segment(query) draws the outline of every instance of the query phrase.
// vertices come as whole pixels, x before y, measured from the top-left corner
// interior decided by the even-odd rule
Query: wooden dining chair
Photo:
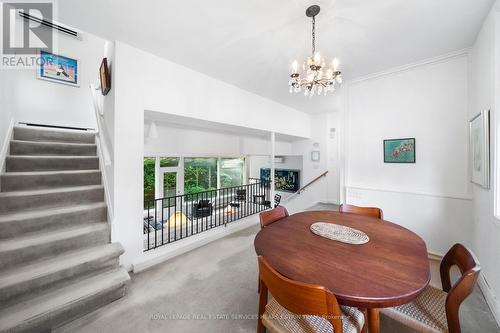
[[[287,209],[283,206],[279,206],[271,210],[262,212],[259,214],[260,220],[261,229],[277,221],[289,216]]]
[[[341,204],[338,209],[340,213],[350,213],[367,216],[374,217],[382,220],[383,218],[383,212],[380,208],[372,207],[362,207],[346,204]]]
[[[259,303],[259,315],[257,333],[264,333],[267,327],[273,333],[295,333],[328,332],[340,333],[361,332],[365,321],[364,315],[355,308],[339,306],[336,297],[328,290],[322,286],[303,283],[286,278],[270,266],[263,256],[258,256],[259,276],[261,284]],[[272,295],[268,302],[268,290]]]
[[[466,247],[461,244],[455,244],[447,253],[443,258],[440,265],[440,272],[443,291],[429,285],[416,300],[410,303],[396,307],[383,309],[382,312],[389,317],[406,325],[420,332],[440,332],[461,333],[459,314],[459,309],[461,304],[472,292],[480,272],[480,266],[476,258]],[[457,266],[461,273],[460,278],[453,285],[451,281],[450,270],[453,266]]]

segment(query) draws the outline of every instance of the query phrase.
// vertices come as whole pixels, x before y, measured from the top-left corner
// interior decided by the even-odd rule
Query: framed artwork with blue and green
[[[388,139],[383,141],[384,147],[384,163],[415,163],[416,157],[415,159],[416,154],[415,143],[415,138],[403,138],[401,139]]]

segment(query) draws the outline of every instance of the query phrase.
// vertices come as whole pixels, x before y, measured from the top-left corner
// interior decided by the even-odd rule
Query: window
[[[185,194],[190,194],[217,189],[243,185],[245,177],[245,158],[239,158],[197,157],[144,157],[144,209],[148,209],[148,204],[153,208],[155,198],[169,197],[173,197],[180,193]],[[170,201],[165,204],[168,205],[172,204]]]
[[[222,158],[220,162],[220,184],[222,188],[227,187],[239,186],[243,184],[244,170],[244,158]]]
[[[160,167],[177,167],[179,163],[179,158],[177,157],[161,157],[160,160]]]
[[[189,194],[208,190],[217,189],[217,158],[184,158],[184,193]]]
[[[155,168],[156,158],[144,158],[144,182],[143,186],[144,190],[144,208],[147,210],[148,202],[155,199]]]

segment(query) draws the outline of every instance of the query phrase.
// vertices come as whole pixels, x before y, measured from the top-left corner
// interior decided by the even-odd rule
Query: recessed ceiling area
[[[186,128],[216,131],[219,133],[235,134],[245,136],[250,136],[270,139],[271,132],[251,128],[232,125],[209,121],[193,118],[153,111],[146,110],[144,114],[145,123],[155,122],[171,124]],[[276,141],[291,142],[303,140],[308,138],[295,136],[279,133],[275,133]]]
[[[321,5],[321,11],[316,20],[316,38],[317,50],[329,60],[336,55],[340,60],[344,81],[466,48],[472,44],[494,0],[318,0],[314,1],[284,0],[229,0],[207,1],[192,0],[174,1],[153,0],[136,2],[113,0],[58,0],[58,21],[111,40],[119,40],[223,81],[307,113],[319,113],[333,111],[335,107],[336,94],[307,98],[300,94],[289,94],[288,89],[290,66],[294,59],[301,61],[309,55],[311,47],[311,20],[305,16],[305,9],[312,4]]]

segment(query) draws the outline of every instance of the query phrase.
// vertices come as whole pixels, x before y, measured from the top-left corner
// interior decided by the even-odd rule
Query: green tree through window
[[[220,179],[220,183],[222,188],[227,187],[239,186],[243,184],[244,168],[244,158],[221,158]]]
[[[217,158],[184,158],[184,193],[187,194],[195,193],[204,191],[216,189],[217,185]]]
[[[148,209],[148,202],[155,199],[155,158],[144,158],[144,182],[143,186],[144,190],[144,209]],[[150,203],[151,207],[154,207],[154,203]]]

